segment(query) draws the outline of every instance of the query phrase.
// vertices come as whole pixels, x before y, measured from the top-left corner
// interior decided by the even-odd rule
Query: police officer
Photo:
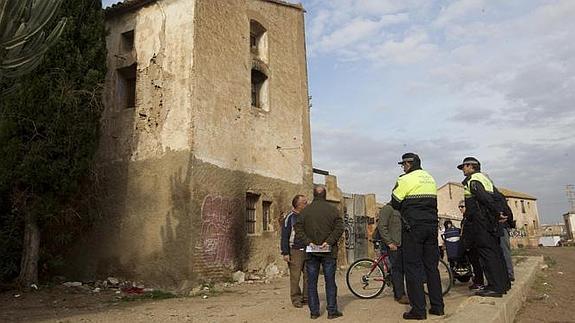
[[[444,315],[444,305],[438,268],[439,256],[437,234],[438,230],[437,197],[436,183],[432,176],[421,168],[421,162],[419,156],[413,153],[405,153],[399,163],[402,167],[405,173],[399,177],[393,190],[391,204],[394,209],[399,210],[403,218],[402,239],[407,292],[410,300],[411,310],[403,314],[403,319],[418,320],[423,320],[427,318],[425,296],[423,286],[425,277],[429,293],[430,308],[429,313],[435,315]]]
[[[462,183],[464,187],[465,204],[466,208],[464,217],[468,218],[471,223],[470,230],[470,235],[473,242],[478,251],[480,260],[488,283],[483,290],[479,290],[475,294],[479,296],[488,297],[501,297],[509,289],[510,284],[505,263],[499,243],[500,236],[499,221],[504,220],[503,211],[498,205],[494,198],[494,193],[495,187],[489,178],[481,173],[481,164],[475,157],[466,157],[463,161],[457,168],[461,170],[466,177]]]

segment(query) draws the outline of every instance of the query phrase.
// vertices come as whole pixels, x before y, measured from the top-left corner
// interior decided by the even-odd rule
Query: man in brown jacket
[[[335,279],[337,256],[337,243],[344,231],[343,219],[338,210],[326,201],[326,189],[322,186],[318,186],[314,188],[314,200],[301,213],[295,225],[296,235],[296,239],[303,242],[307,247],[307,253],[306,268],[308,279],[308,303],[310,310],[310,318],[315,319],[320,316],[319,300],[317,286],[320,264],[323,268],[325,283],[327,303],[328,319],[336,318],[344,315],[338,310],[337,303],[337,288]]]

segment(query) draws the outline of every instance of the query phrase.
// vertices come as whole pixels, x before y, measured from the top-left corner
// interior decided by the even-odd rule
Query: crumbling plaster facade
[[[312,183],[311,150],[303,8],[274,0],[166,0],[148,1],[130,0],[127,4],[142,3],[124,10],[108,9],[108,71],[99,155],[99,176],[103,187],[102,204],[103,220],[80,248],[85,256],[78,256],[78,263],[86,276],[114,274],[172,285],[182,281],[223,277],[235,270],[260,270],[270,263],[279,262],[279,217],[291,207],[291,198],[296,194],[311,195]],[[250,48],[250,20],[255,20],[267,29],[268,110],[252,107],[250,99],[250,74],[254,60]],[[120,69],[137,63],[134,108],[121,105]],[[251,234],[246,232],[246,194],[255,194],[255,229]],[[126,52],[122,34],[134,30],[133,49]],[[262,224],[266,205],[269,218],[267,228]]]

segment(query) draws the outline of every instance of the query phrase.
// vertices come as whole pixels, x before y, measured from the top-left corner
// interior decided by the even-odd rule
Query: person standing
[[[294,225],[299,217],[301,212],[307,206],[307,198],[303,195],[297,194],[292,200],[292,209],[285,217],[282,224],[281,243],[281,254],[288,265],[290,277],[290,296],[293,307],[300,308],[307,303],[307,275],[305,269],[305,260],[306,256],[305,249],[305,244],[301,241],[295,239],[295,234]],[[300,289],[300,280],[303,280],[303,285]]]
[[[463,173],[466,177],[462,183],[464,187],[465,206],[466,205],[465,215],[471,223],[471,238],[478,251],[481,264],[487,280],[487,286],[483,289],[476,292],[475,295],[485,297],[501,297],[509,289],[510,284],[500,244],[500,236],[499,221],[506,219],[501,208],[497,204],[494,198],[494,186],[490,179],[481,172],[481,164],[475,157],[466,157],[461,164],[457,166]]]
[[[313,191],[314,199],[302,212],[295,225],[296,233],[296,239],[302,242],[312,250],[319,252],[307,252],[306,267],[308,282],[308,304],[310,311],[310,318],[317,319],[320,315],[320,308],[317,287],[320,265],[323,267],[327,302],[328,320],[342,316],[344,314],[338,310],[337,301],[337,287],[335,279],[338,246],[337,244],[344,231],[343,219],[338,210],[326,201],[326,189],[322,186],[316,186]]]
[[[438,237],[437,190],[435,181],[432,176],[421,168],[421,161],[418,155],[413,153],[405,153],[399,163],[402,167],[405,173],[399,177],[393,190],[391,202],[392,207],[400,212],[404,220],[402,231],[402,243],[405,274],[411,309],[403,314],[403,318],[409,320],[422,320],[427,318],[425,297],[423,285],[425,276],[429,293],[429,301],[431,306],[429,313],[435,315],[444,315],[444,305],[438,268],[439,256]]]
[[[495,197],[500,206],[503,210],[503,214],[506,218],[499,220],[500,226],[500,245],[506,265],[508,275],[510,282],[515,281],[514,275],[514,271],[512,259],[511,255],[510,234],[511,229],[515,228],[515,222],[513,218],[513,213],[508,205],[504,195],[495,188],[494,189]]]
[[[393,208],[390,204],[386,204],[380,211],[377,227],[381,239],[387,248],[391,265],[391,275],[393,286],[394,300],[401,304],[409,304],[409,300],[405,293],[403,262],[403,253],[401,243],[401,233],[402,227],[401,216],[399,211],[393,209]]]
[[[462,213],[463,217],[461,225],[462,229],[461,234],[461,238],[463,246],[463,249],[469,260],[471,264],[473,272],[473,276],[472,283],[469,287],[469,289],[475,291],[480,290],[484,288],[484,276],[482,268],[479,259],[479,254],[476,247],[474,245],[472,239],[472,224],[469,220],[469,218],[465,216],[465,201],[461,200],[458,205],[459,211]]]

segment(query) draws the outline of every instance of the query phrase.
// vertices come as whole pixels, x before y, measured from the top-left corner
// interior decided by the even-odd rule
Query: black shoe
[[[486,297],[495,297],[500,298],[504,295],[501,293],[490,290],[485,289],[475,292],[476,297],[477,296]]]
[[[328,313],[328,319],[333,319],[343,316],[343,313],[339,311],[337,311],[333,313]]]
[[[444,309],[436,309],[433,308],[429,309],[429,314],[440,316],[446,315],[444,314]]]
[[[403,319],[408,320],[426,320],[427,318],[426,314],[418,314],[410,312],[406,312],[404,313],[403,314]]]
[[[292,303],[294,307],[298,308],[302,308],[303,306],[303,304],[301,303]]]
[[[320,314],[316,314],[312,313],[310,315],[310,319],[316,319],[320,317]]]

